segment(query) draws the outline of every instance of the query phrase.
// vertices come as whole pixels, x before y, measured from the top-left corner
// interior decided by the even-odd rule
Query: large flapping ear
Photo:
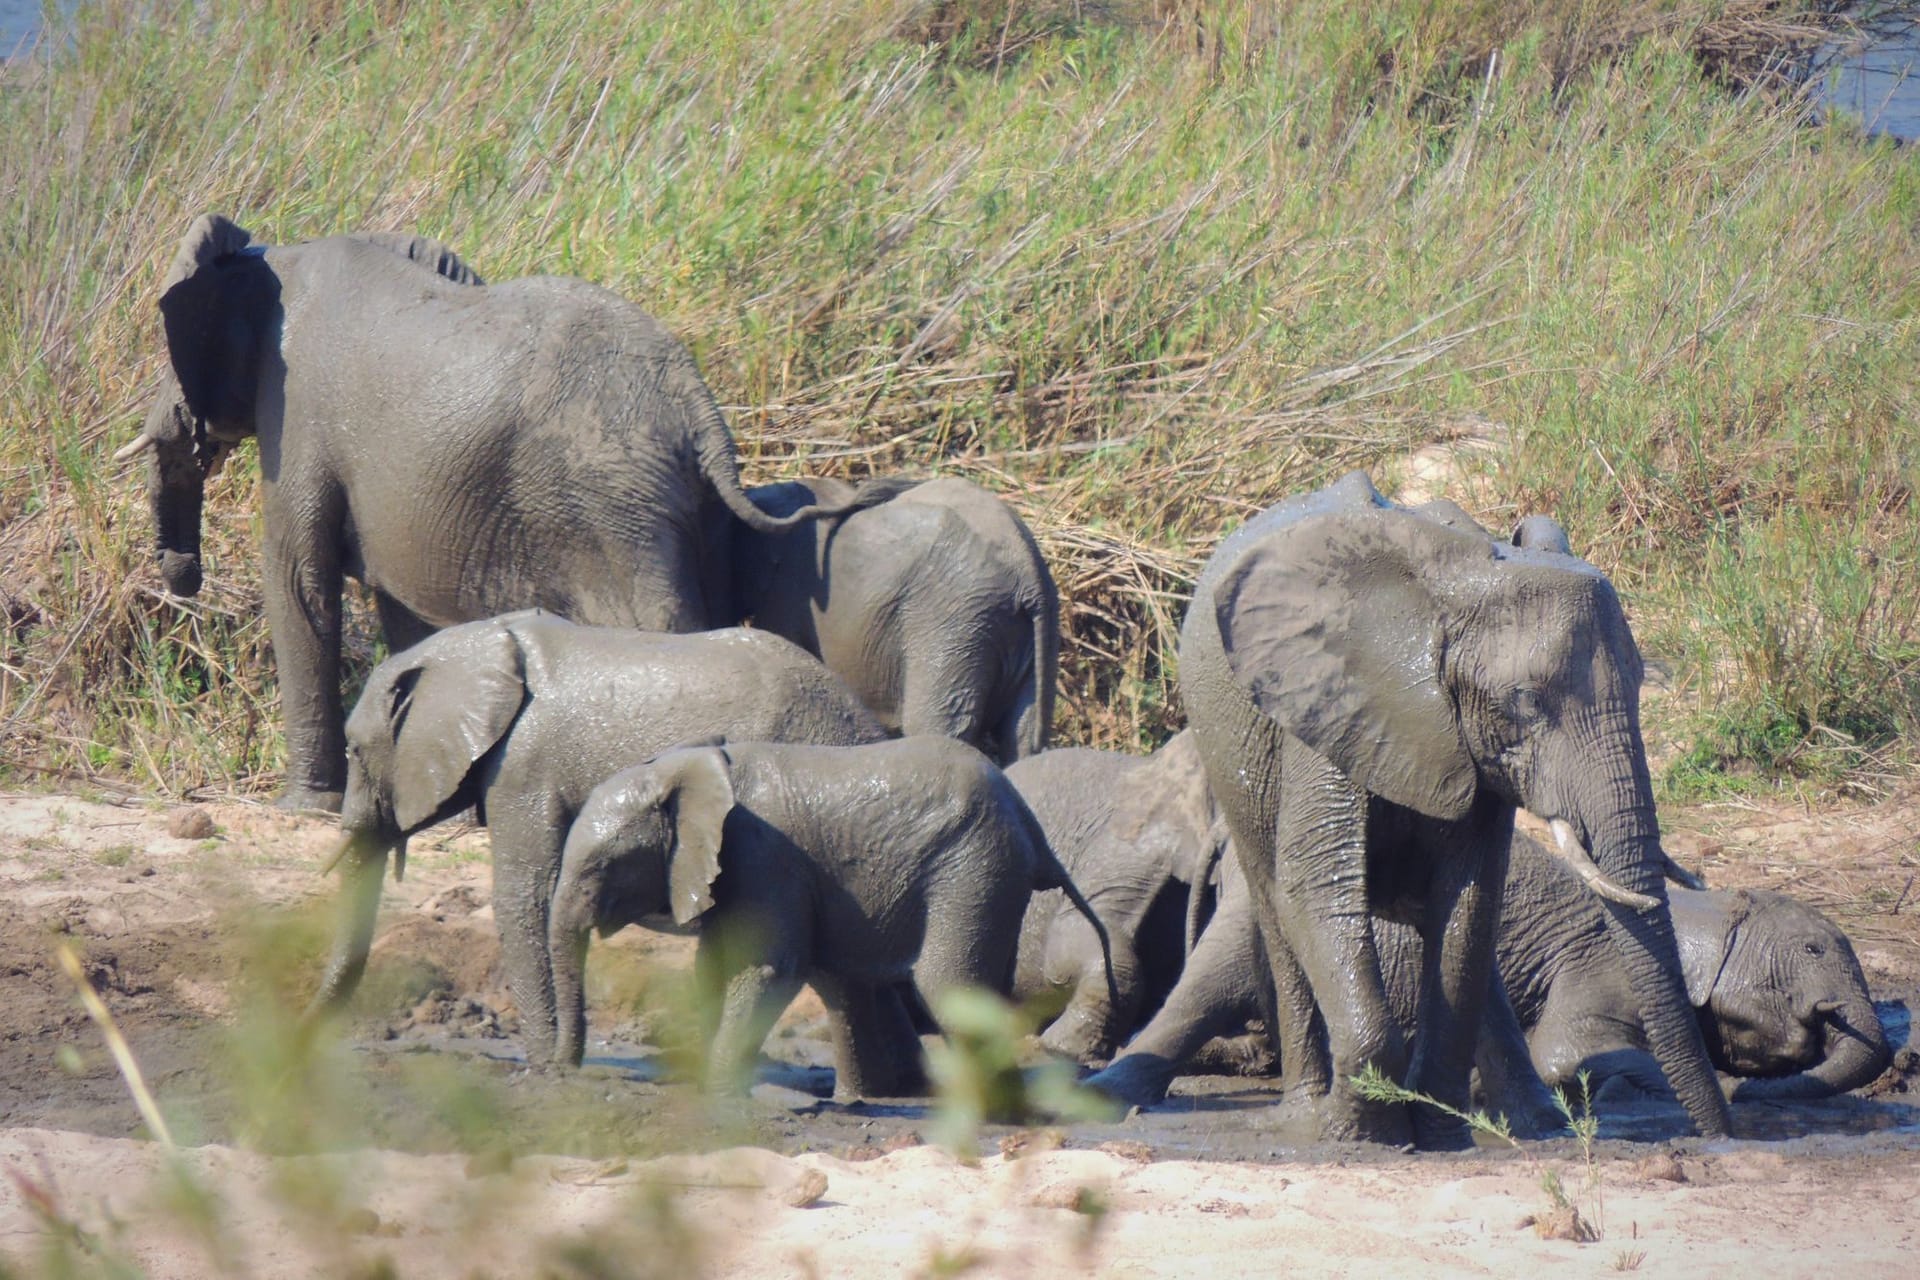
[[[407,651],[390,661],[406,664],[388,688],[388,721],[394,744],[394,775],[391,781],[395,820],[403,831],[411,831],[427,821],[454,797],[474,765],[509,731],[525,700],[526,688],[522,655],[513,635],[504,627],[483,623],[473,636],[444,637],[442,643]]]
[[[1669,902],[1674,934],[1689,1001],[1696,1008],[1706,1008],[1732,954],[1736,935],[1755,905],[1751,894],[1743,890],[1731,894],[1671,892]]]
[[[250,430],[260,353],[279,298],[279,283],[271,268],[257,255],[245,252],[251,240],[247,232],[221,215],[208,214],[197,219],[182,240],[163,285],[160,306],[170,362],[186,402],[194,416],[214,427]]]
[[[1358,786],[1428,816],[1450,821],[1466,816],[1477,790],[1477,768],[1461,735],[1454,703],[1441,678],[1448,630],[1443,578],[1493,560],[1493,543],[1482,534],[1462,532],[1392,507],[1309,516],[1284,525],[1248,546],[1214,588],[1215,615],[1228,664],[1257,707],[1336,765]]]
[[[706,746],[672,752],[656,760],[668,789],[666,802],[676,838],[668,860],[668,891],[672,916],[677,924],[687,925],[713,907],[712,886],[719,873],[724,824],[735,802],[730,773],[730,760],[722,747]]]

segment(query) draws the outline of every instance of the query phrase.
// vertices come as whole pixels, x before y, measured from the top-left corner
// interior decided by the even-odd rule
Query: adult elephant
[[[586,623],[688,633],[731,622],[728,550],[732,519],[771,533],[819,514],[809,506],[777,520],[753,505],[740,485],[732,437],[688,350],[653,319],[619,296],[577,279],[537,278],[486,286],[444,245],[402,236],[346,236],[281,247],[254,246],[248,232],[221,215],[198,218],[179,245],[160,298],[171,372],[136,439],[119,457],[151,449],[150,486],[160,565],[169,591],[189,597],[201,587],[200,520],[204,480],[232,447],[250,436],[259,440],[264,526],[263,594],[280,683],[288,756],[283,805],[338,810],[345,779],[340,657],[342,576],[353,576],[373,589],[382,627],[395,652],[440,627],[534,606]]]
[[[1352,1082],[1368,1066],[1452,1106],[1464,1108],[1487,988],[1516,805],[1551,819],[1562,853],[1601,897],[1656,1055],[1699,1130],[1727,1133],[1728,1111],[1685,991],[1664,886],[1665,865],[1637,712],[1642,662],[1613,587],[1595,568],[1565,553],[1513,547],[1388,503],[1359,472],[1258,515],[1220,545],[1202,573],[1181,634],[1180,687],[1211,786],[1226,815],[1272,968],[1293,1096],[1309,1096],[1320,1136],[1461,1145],[1464,1128],[1426,1107],[1415,1112],[1362,1100]],[[1389,1011],[1369,916],[1377,907],[1412,918],[1426,941],[1414,1052]]]

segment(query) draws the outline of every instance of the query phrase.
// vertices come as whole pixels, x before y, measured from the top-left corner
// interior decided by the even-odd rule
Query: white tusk
[[[1691,890],[1704,891],[1707,887],[1706,883],[1700,875],[1682,866],[1669,855],[1662,853],[1667,878]]]
[[[123,462],[136,457],[147,449],[155,445],[156,441],[152,436],[143,433],[114,453],[113,460],[117,462]]]
[[[1657,899],[1630,891],[1616,884],[1594,863],[1566,820],[1555,817],[1550,823],[1559,854],[1591,890],[1605,899],[1643,911],[1658,908]]]

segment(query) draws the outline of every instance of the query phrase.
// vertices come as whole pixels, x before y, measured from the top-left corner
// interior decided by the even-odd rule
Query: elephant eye
[[[1514,692],[1510,705],[1512,717],[1516,722],[1524,724],[1534,722],[1544,718],[1546,714],[1545,702],[1539,690],[1531,687],[1522,687]]]
[[[1803,949],[1808,956],[1815,957],[1819,957],[1823,955],[1825,950],[1822,944],[1816,941],[1810,941],[1803,944]]]

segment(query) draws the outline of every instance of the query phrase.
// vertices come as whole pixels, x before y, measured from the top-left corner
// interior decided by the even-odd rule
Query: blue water
[[[0,0],[0,61],[4,61],[29,48],[34,37],[39,34],[43,18],[43,0]],[[70,13],[76,0],[60,0],[57,7],[62,13]]]
[[[1824,104],[1832,111],[1859,122],[1869,133],[1884,134],[1906,141],[1920,140],[1920,8],[1902,6],[1865,20],[1868,29],[1859,39],[1830,45],[1816,56],[1815,69],[1822,79]]]

